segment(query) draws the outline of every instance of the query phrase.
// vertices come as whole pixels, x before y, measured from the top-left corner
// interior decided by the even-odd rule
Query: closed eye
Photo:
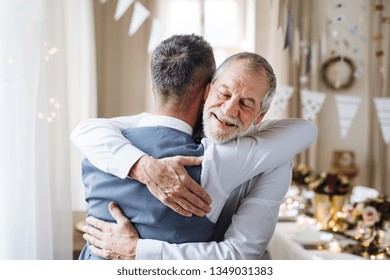
[[[223,92],[220,91],[219,94],[220,98],[227,100],[228,99],[232,96],[231,95],[227,93]]]
[[[254,106],[255,102],[251,99],[242,99],[244,100],[240,100],[240,104],[244,107],[250,109],[252,109]]]

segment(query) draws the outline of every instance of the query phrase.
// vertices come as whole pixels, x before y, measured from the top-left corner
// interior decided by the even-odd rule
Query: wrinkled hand
[[[158,159],[145,155],[139,159],[129,172],[129,176],[145,184],[153,195],[163,203],[174,211],[184,216],[190,217],[194,214],[200,217],[211,211],[210,205],[211,203],[211,198],[201,186],[189,176],[184,166],[196,166],[202,163],[202,157],[193,157],[177,156]]]
[[[117,259],[115,260],[123,259],[134,260],[136,256],[136,248],[139,237],[138,233],[127,218],[122,213],[118,206],[111,202],[109,205],[109,211],[117,223],[108,223],[92,217],[88,217],[86,221],[88,225],[83,226],[82,229],[85,233],[82,237],[91,243],[89,249],[95,254],[100,257],[108,259]]]

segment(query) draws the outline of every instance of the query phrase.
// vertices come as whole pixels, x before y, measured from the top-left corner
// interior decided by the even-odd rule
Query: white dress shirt
[[[216,222],[223,207],[231,192],[241,184],[247,182],[237,190],[234,197],[237,210],[222,242],[171,244],[155,240],[139,240],[137,247],[137,259],[255,259],[262,255],[273,233],[276,223],[279,206],[289,186],[291,175],[291,163],[289,159],[309,146],[314,140],[316,133],[315,127],[303,119],[287,119],[274,121],[264,121],[257,127],[250,127],[249,135],[224,144],[216,144],[206,137],[202,140],[205,150],[202,166],[201,184],[212,198],[211,212],[206,215],[212,222]],[[144,113],[136,116],[107,119],[96,119],[84,121],[72,132],[72,139],[76,146],[88,157],[91,162],[99,168],[122,178],[126,177],[131,166],[144,154],[130,144],[120,132],[128,127],[161,125],[176,128],[191,135],[192,129],[189,125],[175,118],[155,116]],[[237,197],[244,198],[237,201]]]

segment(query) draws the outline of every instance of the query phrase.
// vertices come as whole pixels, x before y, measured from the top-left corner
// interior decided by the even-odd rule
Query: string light
[[[56,117],[57,117],[57,113],[55,111],[51,111],[49,115],[46,118],[45,115],[41,112],[37,113],[37,118],[44,120],[45,120],[49,123],[53,122]],[[60,107],[60,103],[55,100],[56,99],[52,97],[48,99],[48,104],[49,102],[50,106],[56,108],[54,109],[58,109]]]
[[[48,62],[50,60],[50,56],[54,56],[58,51],[58,48],[56,47],[53,47],[49,48],[46,52],[46,54],[44,56],[44,60]],[[47,50],[48,47],[48,43],[46,42],[44,42],[44,46]]]
[[[341,251],[341,247],[339,243],[339,242],[335,239],[329,243],[329,250],[332,252],[336,253],[340,253]]]
[[[52,48],[48,50],[49,55],[53,55],[57,53],[58,49],[55,47]]]

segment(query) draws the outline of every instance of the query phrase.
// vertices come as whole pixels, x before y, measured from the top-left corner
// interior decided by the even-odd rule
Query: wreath
[[[334,90],[342,90],[351,87],[355,79],[354,75],[356,68],[353,62],[350,58],[343,56],[335,56],[337,57],[332,57],[325,61],[323,65],[322,66],[321,73],[322,79],[327,87]],[[342,63],[346,64],[349,70],[349,72],[347,78],[339,83],[337,83],[331,79],[330,72],[331,69],[336,66],[341,63]]]

